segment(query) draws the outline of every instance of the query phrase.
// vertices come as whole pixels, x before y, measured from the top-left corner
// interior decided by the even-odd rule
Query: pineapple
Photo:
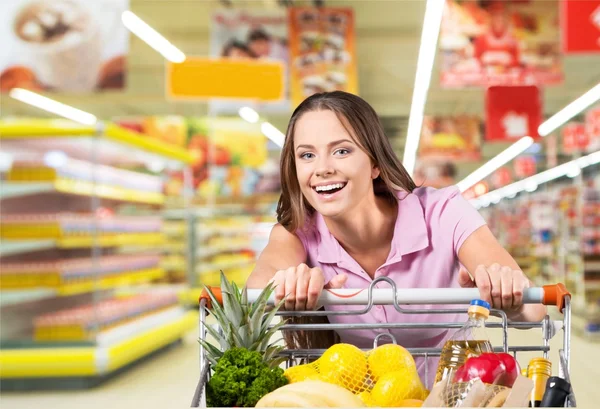
[[[219,348],[203,340],[198,340],[205,349],[207,358],[212,365],[216,365],[218,361],[229,348],[238,347],[261,353],[265,362],[272,368],[280,365],[287,358],[276,356],[284,348],[269,341],[285,322],[283,321],[270,328],[270,324],[283,302],[268,311],[267,301],[273,290],[272,284],[268,285],[261,293],[256,302],[249,305],[246,286],[241,291],[235,283],[230,283],[221,271],[221,281],[222,307],[209,287],[205,287],[212,303],[210,311],[214,316],[220,326],[222,334],[207,324],[204,328],[218,341]]]

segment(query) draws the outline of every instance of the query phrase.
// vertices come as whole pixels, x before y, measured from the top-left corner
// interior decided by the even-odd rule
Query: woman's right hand
[[[275,284],[275,300],[277,304],[285,297],[285,302],[280,309],[290,311],[303,311],[314,310],[317,306],[317,302],[323,288],[341,288],[347,279],[347,274],[340,274],[333,277],[327,285],[324,285],[325,278],[321,269],[317,267],[311,268],[304,263],[295,267],[291,267],[285,270],[279,270],[270,281]]]

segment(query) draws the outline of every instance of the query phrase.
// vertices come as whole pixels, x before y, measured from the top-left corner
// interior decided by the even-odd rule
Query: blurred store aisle
[[[97,408],[128,409],[139,407],[146,409],[185,408],[189,407],[194,391],[198,375],[198,345],[195,332],[188,334],[182,345],[161,354],[97,388],[86,391],[60,392],[43,392],[24,394],[1,394],[0,407],[14,409],[29,409],[35,407],[46,407],[66,409],[81,408],[93,409]],[[595,407],[594,402],[600,402],[600,388],[596,387],[600,374],[598,354],[600,348],[598,344],[574,337],[572,351],[572,376],[579,407]],[[522,345],[536,343],[539,338],[537,333],[530,331],[517,331],[510,334],[511,343]],[[555,348],[561,344],[557,338],[550,346]]]

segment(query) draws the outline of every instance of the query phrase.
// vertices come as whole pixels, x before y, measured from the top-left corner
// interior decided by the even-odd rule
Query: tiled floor
[[[95,389],[85,391],[63,392],[9,393],[0,395],[0,407],[9,409],[54,408],[68,409],[73,408],[101,408],[122,409],[142,408],[146,409],[181,408],[189,407],[199,373],[198,366],[198,346],[196,333],[190,333],[181,345],[133,368],[127,372]],[[600,344],[590,342],[574,337],[572,347],[572,358],[571,365],[572,379],[579,407],[590,408],[597,407],[600,400],[600,389],[597,384],[600,377]],[[540,338],[540,333],[535,331],[516,331],[509,334],[510,345],[534,345]],[[556,352],[563,342],[557,337],[551,344],[554,349],[551,359],[556,362]],[[520,356],[520,362],[526,362],[532,354]],[[491,334],[493,342],[498,342],[497,334]]]

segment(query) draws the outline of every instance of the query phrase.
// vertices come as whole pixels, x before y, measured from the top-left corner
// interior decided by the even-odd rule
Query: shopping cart
[[[365,306],[361,310],[338,311],[286,311],[277,313],[286,317],[350,315],[366,314],[376,305],[393,305],[396,310],[403,314],[432,314],[467,313],[467,305],[474,299],[479,298],[479,292],[476,288],[466,289],[430,289],[426,288],[404,289],[397,288],[396,283],[387,277],[379,277],[372,282],[368,288],[357,290],[347,289],[323,290],[318,302],[320,306],[343,305]],[[485,328],[496,328],[502,330],[502,347],[494,347],[495,352],[510,352],[516,357],[519,352],[541,352],[544,358],[548,358],[550,349],[550,340],[562,330],[563,334],[563,345],[559,352],[559,376],[570,383],[571,297],[563,283],[536,288],[525,289],[522,302],[529,304],[542,304],[556,307],[563,315],[561,320],[551,320],[549,314],[540,322],[509,322],[504,311],[492,309],[490,315],[500,318],[500,322],[488,322]],[[464,323],[409,323],[341,324],[337,323],[293,324],[286,324],[281,327],[281,331],[365,330],[378,328],[393,329],[459,329]],[[537,328],[542,332],[542,345],[526,346],[508,346],[508,328],[516,328],[526,330]],[[210,378],[210,364],[206,358],[204,348],[200,345],[200,378],[192,402],[192,407],[206,407],[205,386]],[[289,367],[304,361],[317,359],[325,351],[315,349],[307,350],[289,349],[281,352],[287,358],[285,365]],[[441,355],[441,348],[406,348],[415,357],[424,357],[426,369],[428,360]],[[200,297],[200,339],[207,339],[206,325],[208,296],[204,295]],[[252,290],[248,291],[248,302],[255,301],[262,290]],[[573,389],[566,401],[566,407],[575,407],[576,403]],[[383,336],[390,337],[394,342],[393,335],[383,332],[374,339],[374,348]],[[432,308],[437,305],[464,305],[464,308]],[[408,309],[404,305],[426,305],[430,308]],[[378,288],[381,282],[389,283],[389,288]],[[274,304],[274,295],[268,302]],[[425,374],[426,381],[429,374]]]

